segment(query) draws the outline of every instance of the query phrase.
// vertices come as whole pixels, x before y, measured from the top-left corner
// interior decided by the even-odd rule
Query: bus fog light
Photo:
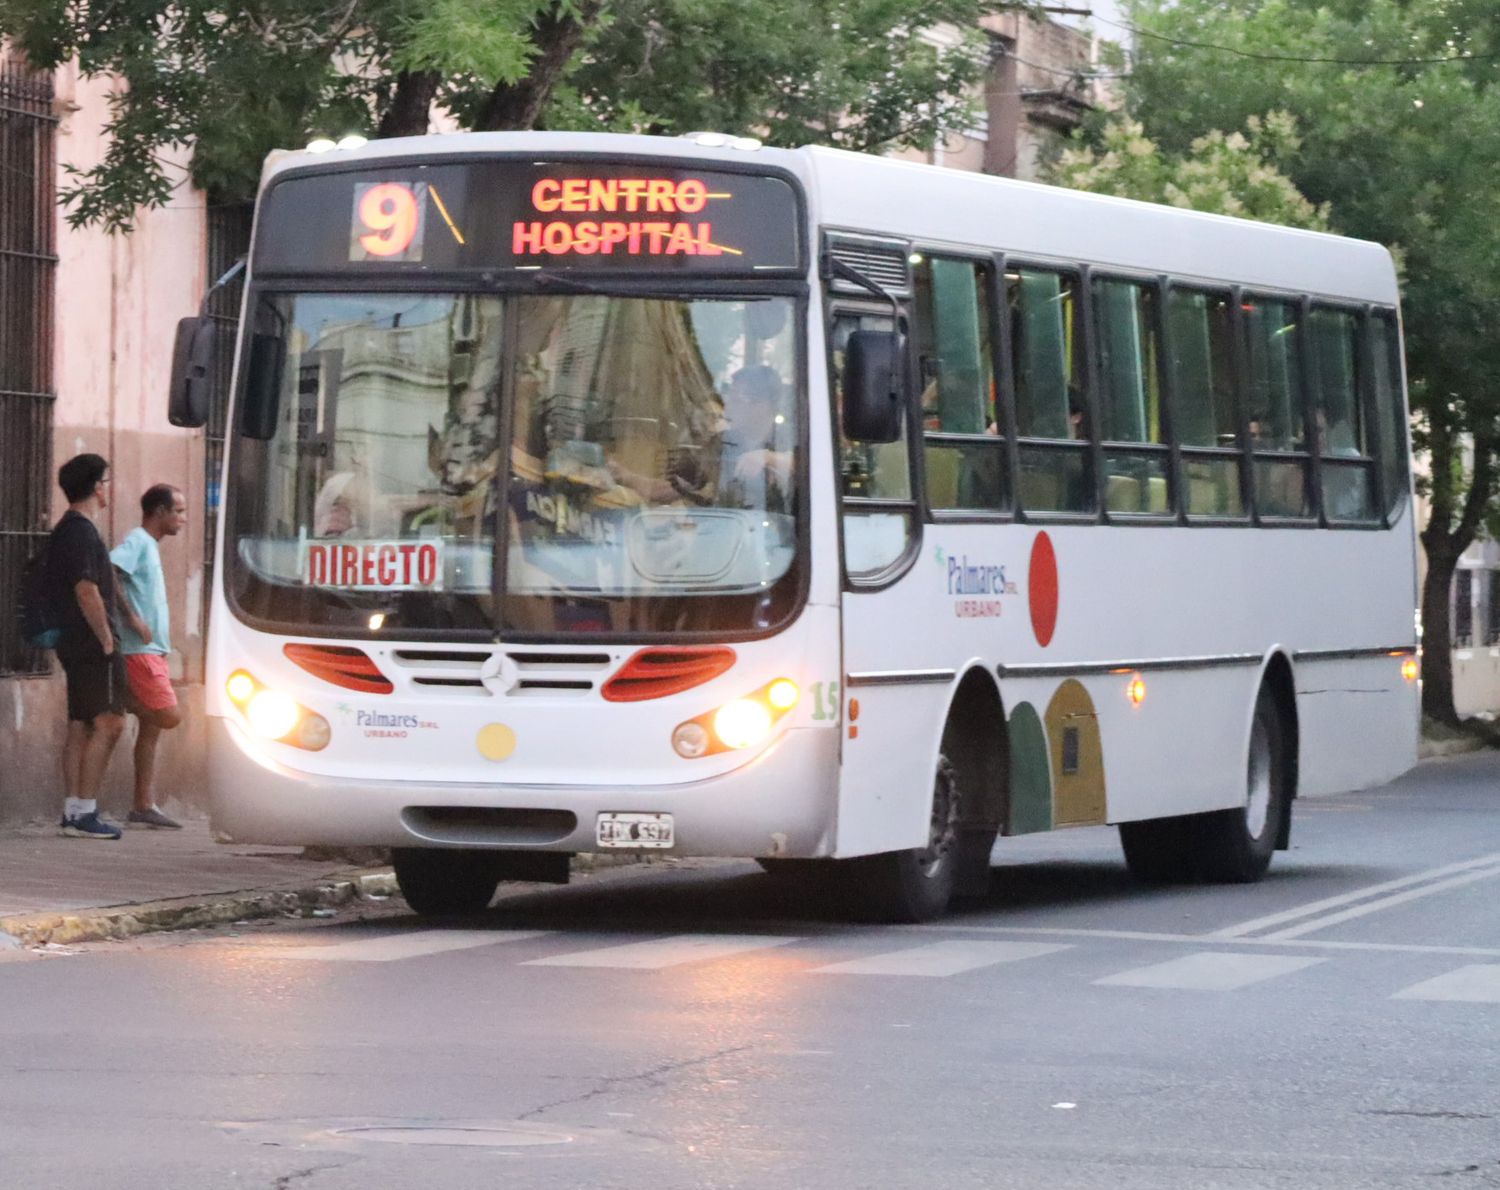
[[[692,759],[705,755],[711,743],[709,732],[700,722],[691,721],[679,725],[674,731],[672,740],[674,748],[681,757]]]
[[[319,751],[326,747],[331,740],[331,727],[327,720],[321,715],[309,711],[304,712],[300,723],[297,728],[296,742],[299,747],[309,751]]]
[[[738,699],[723,706],[714,715],[714,731],[720,741],[729,748],[745,748],[760,742],[769,734],[773,722],[771,713],[765,705],[755,699]]]
[[[279,739],[289,734],[297,725],[301,712],[296,702],[286,694],[272,690],[261,690],[253,696],[246,710],[246,714],[249,725],[256,734],[268,739]]]

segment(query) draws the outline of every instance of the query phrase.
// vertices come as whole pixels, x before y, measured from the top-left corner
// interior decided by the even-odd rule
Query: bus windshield
[[[677,298],[582,294],[504,297],[476,294],[264,293],[254,305],[248,368],[231,456],[232,494],[225,548],[227,589],[241,612],[278,630],[380,635],[758,633],[791,615],[799,593],[799,351],[794,304],[789,298]]]

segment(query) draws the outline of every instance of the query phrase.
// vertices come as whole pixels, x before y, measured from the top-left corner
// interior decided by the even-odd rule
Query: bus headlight
[[[246,708],[246,717],[250,727],[257,735],[267,739],[278,740],[292,732],[301,716],[300,708],[290,696],[275,690],[261,689],[252,696]]]
[[[770,710],[760,701],[748,698],[735,700],[722,707],[715,713],[713,722],[714,732],[723,744],[732,749],[738,749],[752,746],[762,741],[769,733],[773,722]]]
[[[247,670],[235,670],[226,682],[226,694],[243,715],[248,728],[255,736],[310,751],[321,751],[331,743],[331,726],[325,717],[303,706],[288,694],[265,687]]]
[[[800,701],[800,688],[791,678],[777,678],[747,696],[733,700],[714,710],[679,724],[674,730],[672,740],[673,749],[686,760],[723,752],[753,747],[766,741],[775,726]]]

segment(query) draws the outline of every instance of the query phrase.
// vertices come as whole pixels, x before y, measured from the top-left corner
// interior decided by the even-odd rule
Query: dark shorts
[[[97,716],[107,713],[124,715],[127,690],[126,668],[122,654],[117,650],[108,657],[97,655],[78,656],[59,653],[66,680],[69,721],[92,722]]]

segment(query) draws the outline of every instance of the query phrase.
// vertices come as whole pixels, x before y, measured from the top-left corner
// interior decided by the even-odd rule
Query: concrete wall
[[[176,319],[196,312],[204,287],[206,226],[203,196],[182,184],[167,207],[141,215],[132,234],[114,237],[98,230],[74,231],[60,220],[56,272],[54,466],[82,451],[99,452],[111,461],[113,506],[104,513],[99,528],[111,546],[139,522],[139,494],[157,481],[182,487],[190,509],[186,530],[161,546],[171,607],[172,669],[189,721],[162,740],[158,774],[160,800],[202,804],[203,769],[201,676],[204,482],[202,432],[171,428],[166,419],[166,394]],[[46,678],[0,679],[0,822],[56,817],[63,797],[58,758],[65,716],[61,675]],[[57,71],[58,161],[84,167],[98,163],[107,147],[101,131],[108,117],[108,83],[80,79],[75,66]],[[111,768],[102,802],[106,810],[122,814],[129,806],[131,726]],[[66,501],[54,487],[54,515],[61,515]]]

